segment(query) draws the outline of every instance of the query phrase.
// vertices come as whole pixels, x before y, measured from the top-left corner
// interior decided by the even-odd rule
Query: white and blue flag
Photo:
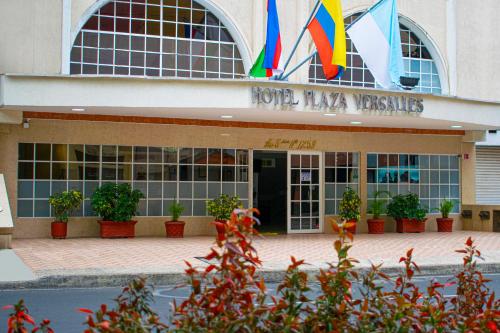
[[[377,82],[386,89],[389,89],[399,85],[400,77],[404,75],[404,65],[402,55],[400,31],[399,24],[396,0],[381,0],[350,26],[347,31],[358,52]]]

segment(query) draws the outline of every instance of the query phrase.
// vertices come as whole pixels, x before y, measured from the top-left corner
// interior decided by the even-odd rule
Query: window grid
[[[90,197],[97,187],[105,183],[130,183],[134,189],[142,190],[146,198],[140,200],[138,216],[169,216],[168,208],[177,198],[185,207],[184,216],[206,216],[205,201],[223,193],[240,196],[245,207],[248,207],[248,150],[203,148],[176,148],[133,146],[66,144],[20,143],[18,162],[18,217],[48,217],[52,215],[48,201],[49,196],[54,193],[72,189],[80,190],[84,195],[85,200],[81,208],[73,213],[74,216],[96,216],[91,208]],[[181,160],[183,150],[199,151],[220,151],[226,158],[218,163],[209,160],[204,164],[185,163]],[[214,167],[220,170],[218,180],[210,180],[200,181],[198,175],[195,183],[194,166]],[[200,184],[206,187],[202,197],[199,193]],[[190,173],[183,172],[183,166],[189,166]]]
[[[242,60],[236,44],[225,27],[214,15],[194,1],[188,0],[147,0],[131,0],[127,1],[115,0],[101,7],[85,24],[75,40],[71,54],[70,69],[71,74],[146,76],[168,76],[206,78],[241,78],[245,76]]]
[[[325,173],[325,215],[338,215],[339,211],[339,204],[346,187],[350,187],[355,191],[359,193],[359,153],[355,152],[326,152],[324,161]]]
[[[441,85],[437,68],[427,48],[419,38],[405,26],[400,24],[403,59],[406,75],[420,78],[419,82],[414,91],[425,93],[429,93],[442,94]],[[318,83],[356,87],[377,88],[382,88],[377,83],[355,48],[347,33],[346,37],[347,47],[347,67],[343,76],[339,79],[327,81],[324,75],[320,59],[317,55],[312,59],[309,70],[309,81],[312,83]],[[355,14],[345,19],[346,27],[361,14]]]
[[[423,155],[401,154],[391,154],[369,153],[367,156],[367,174],[368,206],[373,202],[374,196],[377,191],[389,191],[392,195],[412,193],[419,195],[422,206],[427,207],[432,214],[432,209],[439,207],[440,203],[443,199],[453,200],[460,203],[460,172],[459,157],[456,155]],[[456,204],[452,212],[457,214],[460,210],[460,205]],[[382,200],[389,201],[383,196]]]

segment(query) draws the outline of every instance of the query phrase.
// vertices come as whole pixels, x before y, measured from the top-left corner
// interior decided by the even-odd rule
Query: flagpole
[[[299,44],[309,24],[321,2],[321,0],[317,0],[313,10],[312,11],[298,38],[296,41],[294,46],[284,66],[283,71],[277,78],[277,80],[281,80],[283,79],[283,75],[291,60],[298,47]]]
[[[295,72],[302,66],[311,59],[319,53],[316,51],[304,59],[287,74],[285,76],[285,71],[291,59],[293,52],[295,52],[299,42],[307,28],[307,24],[306,24],[296,44],[292,53],[286,63],[283,72],[277,78],[277,80],[285,80]],[[345,28],[346,32],[358,21],[363,17],[370,11],[378,7],[384,0],[380,0],[366,10]],[[319,3],[318,1],[315,8],[312,13],[308,21],[309,22],[314,14]]]
[[[300,62],[300,63],[290,70],[291,71],[279,80],[285,80],[301,67],[310,60],[318,54],[318,52],[316,51],[310,55],[306,58]]]

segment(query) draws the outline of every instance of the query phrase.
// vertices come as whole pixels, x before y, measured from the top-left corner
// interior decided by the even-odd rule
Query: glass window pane
[[[169,181],[173,181],[177,180],[177,165],[164,165],[164,180]]]
[[[177,196],[177,183],[175,182],[167,182],[163,183],[163,194],[164,198],[176,198]]]
[[[191,148],[181,148],[179,154],[179,163],[184,164],[192,164],[193,162],[193,149]]]
[[[35,178],[38,179],[50,179],[51,174],[50,173],[50,162],[36,162],[35,165]]]
[[[67,175],[68,172],[67,163],[60,163],[54,162],[56,163],[52,163],[52,179],[64,180],[68,178]]]
[[[164,158],[164,163],[177,163],[177,149],[175,148],[163,148]]]
[[[34,144],[32,143],[19,143],[18,148],[18,159],[21,160],[33,160],[34,158]]]
[[[179,177],[180,181],[192,181],[193,177],[193,167],[190,165],[180,165],[179,173]]]
[[[132,161],[132,147],[128,146],[119,146],[118,149],[118,162],[125,163],[131,163]]]
[[[146,163],[147,161],[147,147],[134,147],[134,162],[137,163]]]
[[[207,164],[207,149],[203,148],[202,149],[198,148],[195,148],[194,151],[194,164]]]
[[[49,144],[36,144],[36,160],[40,160],[49,161],[51,160],[51,145]]]
[[[34,171],[33,173],[34,167],[34,163],[32,162],[19,162],[18,165],[18,179],[33,179]]]
[[[104,145],[103,147],[102,145],[102,162],[116,162],[117,156],[117,150],[116,146],[108,146]]]
[[[17,216],[20,217],[33,217],[33,204],[34,204],[32,200],[18,200],[17,203]]]
[[[70,144],[69,146],[69,150],[68,154],[69,158],[70,161],[74,161],[83,162],[84,160],[84,146],[82,145],[74,145]]]
[[[98,145],[85,145],[85,161],[88,162],[99,162],[100,160],[100,146]]]

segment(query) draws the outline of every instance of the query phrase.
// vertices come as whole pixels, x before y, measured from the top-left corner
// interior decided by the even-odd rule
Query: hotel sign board
[[[307,108],[320,111],[346,111],[350,105],[346,94],[342,92],[332,92],[309,90],[305,90],[301,93],[297,93],[295,90],[286,88],[282,89],[256,87],[252,87],[252,103],[259,105],[269,105],[282,108],[293,108],[301,105]],[[400,112],[407,113],[422,113],[424,110],[424,102],[422,98],[405,96],[369,94],[352,94],[351,103],[355,106],[358,111]]]

